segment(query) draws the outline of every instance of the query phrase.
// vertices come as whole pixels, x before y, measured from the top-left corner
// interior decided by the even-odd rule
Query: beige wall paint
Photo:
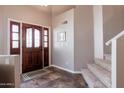
[[[3,54],[4,50],[3,49],[4,45],[3,47],[4,44],[3,39],[4,41],[3,36],[3,10],[1,6],[0,8],[0,16],[1,14],[0,18],[1,22],[0,20],[0,54]]]
[[[110,5],[112,6],[108,5],[110,6],[94,6],[94,47],[95,51],[94,49],[95,58],[103,58],[104,54],[109,54],[111,53],[111,49],[110,46],[106,46],[105,43],[109,40],[115,36],[124,29],[124,20],[123,22],[124,14],[124,6],[114,6]]]
[[[93,62],[94,56],[94,47],[93,32],[93,7],[91,6],[82,6],[84,5],[80,6],[81,5],[77,6],[76,5],[75,11],[75,15],[74,19],[75,17],[74,21],[75,23],[73,24],[75,24],[74,28],[75,26],[74,35],[74,63],[75,61],[74,66],[75,71],[79,71],[84,67],[86,67],[86,64]]]
[[[53,20],[53,49],[52,54],[53,52],[52,58],[53,56],[52,60],[52,64],[63,68],[69,70],[74,71],[74,10],[72,9],[63,13],[58,16],[56,16]],[[57,38],[57,35],[61,32],[66,32],[66,41],[62,42],[59,42]],[[69,21],[68,22],[67,24],[61,24],[65,21]]]
[[[116,85],[117,83],[117,88],[124,88],[124,59],[123,54],[124,56],[124,49],[123,51],[124,45],[124,36],[123,36],[117,40],[116,50],[117,48],[116,53],[117,53],[116,56],[117,54],[116,67],[116,80],[117,78],[116,83],[117,81]]]
[[[112,6],[108,5],[110,6],[103,6],[103,25],[104,39],[104,52],[108,54],[112,53],[111,52],[111,50],[110,46],[106,46],[105,43],[116,35],[123,30],[124,30],[124,6]]]
[[[2,38],[1,36],[2,42],[0,43],[1,49],[2,50],[4,51],[1,53],[8,54],[8,44],[10,43],[6,43],[10,40],[6,37],[8,37],[8,32],[9,34],[8,27],[8,18],[14,19],[15,20],[24,21],[24,22],[37,24],[45,26],[51,26],[51,15],[45,13],[33,8],[29,6],[0,6],[0,11],[1,9],[0,13],[2,13],[2,19],[3,17],[2,24],[1,26],[0,24],[0,28],[3,30],[1,31],[3,36]]]
[[[94,56],[93,33],[93,11],[92,6],[76,6],[73,12],[73,9],[63,13],[58,16],[54,18],[53,23],[54,21],[53,32],[53,52],[52,50],[53,55],[52,64],[63,68],[66,69],[73,71],[79,71],[83,68],[81,67],[86,67],[86,64],[93,62]],[[62,31],[67,31],[67,41],[63,43],[57,41],[57,32],[61,32]],[[67,25],[63,25],[62,27],[61,23],[65,20],[68,20],[69,22],[69,24]]]

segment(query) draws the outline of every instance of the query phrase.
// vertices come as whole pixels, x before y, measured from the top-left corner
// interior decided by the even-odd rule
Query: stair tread
[[[95,58],[95,60],[104,61],[106,63],[111,64],[111,61],[109,60],[105,60],[97,58]]]
[[[109,71],[111,71],[111,61],[99,59],[95,59],[95,63],[100,66],[104,68]]]
[[[111,57],[111,54],[104,54],[104,56],[108,56]]]
[[[107,60],[111,61],[111,54],[104,54],[104,58]]]
[[[88,84],[89,87],[92,88],[105,88],[105,85],[101,82],[99,81],[97,77],[96,78],[94,74],[93,76],[93,73],[87,69],[82,69],[82,71],[81,71],[84,78]]]
[[[88,64],[88,69],[98,78],[99,78],[100,81],[108,87],[111,87],[111,73],[103,68],[99,66],[96,64]]]

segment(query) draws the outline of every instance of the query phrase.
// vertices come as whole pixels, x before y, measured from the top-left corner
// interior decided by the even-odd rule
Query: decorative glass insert
[[[48,35],[47,30],[44,30],[44,35]]]
[[[14,24],[12,26],[12,32],[19,32],[19,26]]]
[[[45,48],[48,47],[48,43],[46,42],[44,42],[44,46]]]
[[[12,41],[12,48],[19,48],[19,42],[17,41]]]
[[[34,31],[34,47],[40,47],[40,31],[36,29]]]
[[[26,31],[26,46],[27,48],[31,48],[32,46],[32,28],[28,28]]]
[[[44,41],[48,41],[48,37],[46,36],[44,36]]]
[[[12,40],[19,40],[19,36],[18,33],[12,33]]]

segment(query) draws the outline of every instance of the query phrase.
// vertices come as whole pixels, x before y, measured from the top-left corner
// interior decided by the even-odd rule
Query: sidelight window
[[[10,50],[11,48],[10,53],[13,54],[19,54],[20,50],[20,23],[12,21],[10,21]]]
[[[46,28],[44,28],[43,36],[44,35],[43,37],[44,39],[43,38],[44,48],[46,48],[48,47],[48,29]]]

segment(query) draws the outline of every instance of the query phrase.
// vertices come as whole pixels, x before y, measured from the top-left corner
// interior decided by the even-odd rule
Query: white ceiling
[[[30,6],[36,9],[44,12],[49,13],[51,12],[51,6],[45,6],[47,7],[40,5],[34,5]]]
[[[39,10],[47,13],[51,13],[51,11],[53,15],[56,15],[68,10],[75,7],[74,5],[50,5],[46,6],[38,5],[32,5],[32,7]]]
[[[53,15],[57,15],[61,13],[66,11],[75,7],[74,5],[53,5],[52,8],[52,13]]]

